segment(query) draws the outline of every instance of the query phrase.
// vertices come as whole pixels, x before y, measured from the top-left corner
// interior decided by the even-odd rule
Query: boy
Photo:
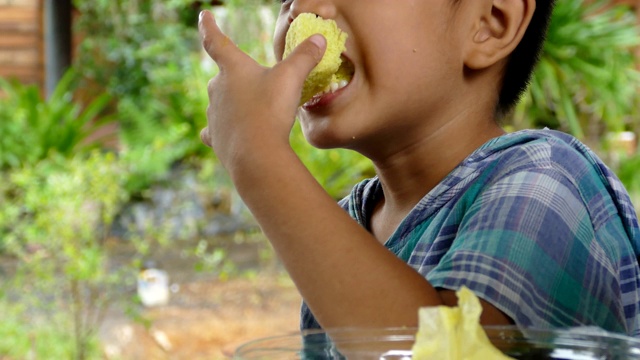
[[[572,137],[549,130],[505,134],[497,122],[498,114],[508,112],[525,88],[544,36],[553,1],[540,0],[283,0],[275,34],[275,51],[280,61],[272,68],[261,67],[234,46],[218,29],[210,12],[201,13],[200,30],[205,48],[221,71],[209,84],[208,126],[200,133],[204,143],[213,148],[290,274],[305,301],[302,313],[302,328],[416,326],[419,306],[456,305],[455,290],[466,285],[482,300],[484,325],[513,324],[524,327],[558,327],[594,325],[613,331],[640,336],[638,262],[640,235],[634,210],[622,185],[590,151]],[[297,109],[304,78],[321,58],[327,43],[317,34],[301,44],[286,60],[281,60],[285,35],[290,23],[303,12],[334,20],[349,35],[344,59],[356,69],[347,87],[316,97]],[[297,112],[307,141],[320,148],[344,147],[362,153],[373,161],[377,177],[356,185],[351,195],[338,205],[320,187],[289,147],[289,134]]]

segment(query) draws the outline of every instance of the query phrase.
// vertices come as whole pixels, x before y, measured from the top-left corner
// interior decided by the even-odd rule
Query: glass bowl
[[[263,360],[294,359],[317,360],[331,359],[380,360],[384,359],[407,360],[412,359],[411,351],[415,338],[416,328],[366,329],[359,329],[310,330],[294,334],[258,339],[240,346],[233,355],[235,360]],[[514,326],[489,326],[484,328],[491,342],[506,355],[516,359],[556,359],[560,360],[615,359],[640,359],[640,340],[590,327],[550,330],[528,328],[524,331]]]

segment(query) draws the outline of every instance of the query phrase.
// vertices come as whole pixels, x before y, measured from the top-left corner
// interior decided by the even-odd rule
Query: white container
[[[148,307],[161,306],[167,305],[169,300],[169,281],[168,274],[163,270],[151,268],[140,271],[137,281],[137,292],[143,305]]]

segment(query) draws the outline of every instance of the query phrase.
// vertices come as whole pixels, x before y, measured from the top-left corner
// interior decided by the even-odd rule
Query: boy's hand
[[[306,77],[322,58],[326,47],[326,40],[320,35],[315,35],[298,46],[292,54],[272,68],[263,67],[238,48],[233,43],[218,27],[212,14],[206,10],[200,13],[199,29],[204,49],[219,67],[219,74],[208,82],[208,91],[210,103],[207,110],[208,126],[201,131],[201,139],[208,146],[212,147],[225,167],[230,170],[235,160],[258,153],[267,152],[275,146],[289,146],[289,135],[294,122],[303,84]]]

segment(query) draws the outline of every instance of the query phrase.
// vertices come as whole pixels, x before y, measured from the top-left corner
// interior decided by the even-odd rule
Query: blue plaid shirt
[[[637,257],[640,253],[640,232],[635,210],[623,185],[591,150],[570,135],[550,130],[528,130],[508,134],[491,140],[471,154],[417,204],[386,243],[386,247],[424,276],[436,288],[456,290],[464,285],[509,316],[520,327],[563,327],[594,325],[610,331],[640,336],[640,272]],[[341,205],[366,229],[376,201],[383,195],[379,179],[373,178],[356,185],[350,196],[342,200]],[[300,319],[302,329],[320,327],[304,302]]]

